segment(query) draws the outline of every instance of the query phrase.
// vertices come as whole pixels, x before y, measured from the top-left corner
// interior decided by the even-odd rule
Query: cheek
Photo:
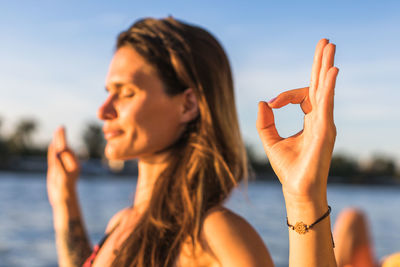
[[[143,139],[142,140],[148,143],[149,146],[157,146],[156,150],[164,146],[169,146],[173,142],[179,137],[179,118],[177,110],[175,106],[167,102],[159,101],[143,105],[140,110],[138,109],[134,114],[134,119],[137,124],[138,138],[141,133]]]
[[[106,150],[106,154],[112,158],[111,154],[119,155],[115,157],[122,157],[127,158],[140,157],[140,155],[146,155],[160,151],[174,143],[179,137],[183,131],[184,126],[180,125],[179,120],[179,113],[178,106],[170,101],[159,99],[147,99],[138,97],[129,102],[119,104],[118,115],[118,124],[124,131],[124,135],[123,139],[119,139],[114,142],[110,142]],[[107,154],[107,149],[109,150]]]
[[[142,102],[133,100],[132,103],[128,103],[120,107],[118,120],[120,125],[123,129],[125,136],[124,138],[127,146],[132,147],[133,145],[137,146],[138,139],[143,139],[143,133],[146,127],[145,109],[146,109]],[[143,140],[138,140],[142,143],[143,143]]]

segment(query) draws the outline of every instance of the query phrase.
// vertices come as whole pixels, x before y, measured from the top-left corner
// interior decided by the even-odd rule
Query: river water
[[[57,259],[52,222],[52,211],[47,199],[45,175],[31,174],[0,173],[0,267],[17,266],[57,266]],[[332,222],[343,208],[350,206],[355,206],[364,210],[369,217],[376,253],[379,258],[400,249],[400,186],[378,186],[328,185],[328,199],[332,209]],[[268,248],[277,267],[288,266],[288,234],[285,218],[285,211],[281,188],[279,183],[258,181],[249,183],[247,190],[243,189],[236,190],[226,205],[249,221],[262,237]],[[92,179],[88,178],[80,180],[78,189],[84,217],[92,242],[96,244],[102,236],[108,221],[114,213],[132,203],[136,183],[136,179],[123,179],[111,176],[106,178]]]

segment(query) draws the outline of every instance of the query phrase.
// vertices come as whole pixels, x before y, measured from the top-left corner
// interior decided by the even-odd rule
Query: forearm
[[[336,263],[333,248],[333,243],[330,224],[330,215],[315,225],[304,234],[300,234],[289,228],[289,239],[290,245],[289,252],[289,267],[328,267],[336,266]],[[307,202],[302,202],[294,201],[290,199],[286,199],[286,205],[288,220],[290,224],[295,225],[296,223],[301,221],[308,225],[312,224],[328,211],[328,205],[326,199],[322,199],[317,201]]]
[[[82,218],[78,198],[76,192],[74,191],[69,193],[68,200],[53,205],[53,211],[54,225],[56,237],[56,242],[59,266],[63,267],[82,266],[83,262],[89,257],[92,251],[90,242],[85,229]]]

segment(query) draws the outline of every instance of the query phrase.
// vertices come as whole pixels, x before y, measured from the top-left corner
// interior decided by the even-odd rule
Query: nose
[[[115,105],[114,99],[113,95],[110,94],[105,101],[99,108],[97,112],[97,115],[99,119],[104,120],[109,120],[113,119],[117,117],[117,112],[114,105]]]

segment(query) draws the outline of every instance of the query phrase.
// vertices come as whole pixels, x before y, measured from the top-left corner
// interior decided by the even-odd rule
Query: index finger
[[[274,100],[269,102],[268,104],[270,107],[275,109],[280,108],[289,104],[300,104],[300,105],[302,109],[305,114],[309,113],[312,109],[309,98],[309,87],[306,87],[302,88],[286,91],[278,95]]]
[[[320,68],[321,70],[323,52],[325,47],[329,42],[327,39],[321,39],[318,43],[315,50],[314,58],[312,67],[311,78],[309,94],[310,96],[310,100],[313,107],[316,103],[316,91],[318,86],[320,73]]]

